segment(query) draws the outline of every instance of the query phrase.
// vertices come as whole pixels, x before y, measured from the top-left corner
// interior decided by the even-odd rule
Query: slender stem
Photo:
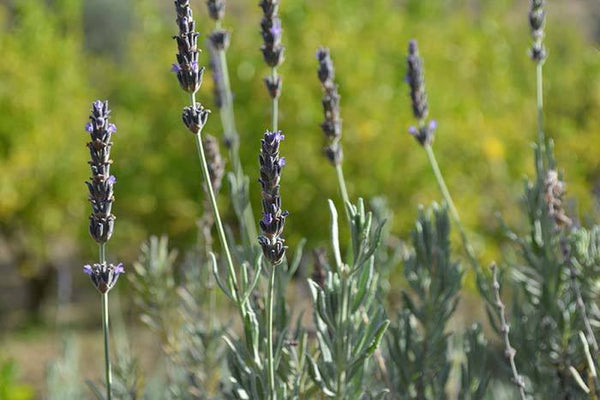
[[[111,388],[112,384],[112,373],[110,360],[109,341],[109,325],[108,302],[108,293],[101,294],[102,306],[102,321],[104,344],[105,366],[105,373],[107,396],[107,400],[111,400],[112,398]]]
[[[222,77],[224,97],[223,105],[220,111],[220,115],[225,135],[228,141],[228,149],[230,161],[232,162],[233,170],[238,182],[242,182],[245,176],[239,154],[239,136],[236,129],[233,97],[228,69],[227,55],[225,50],[219,50],[218,53],[219,70]],[[254,243],[257,235],[256,223],[254,219],[251,203],[249,201],[244,204],[244,208],[240,217],[244,221],[242,223],[248,244]],[[217,30],[221,28],[221,23],[217,21],[216,28]]]
[[[99,246],[99,260],[101,264],[106,262],[106,244],[104,243],[100,243]]]
[[[217,204],[214,192],[211,183],[210,175],[201,137],[201,132],[198,132],[195,136],[197,149],[200,161],[203,176],[206,183],[205,187],[208,194],[219,238],[225,254],[230,276],[234,286],[236,300],[239,301],[237,279],[232,257],[229,248]],[[191,98],[193,107],[196,105],[195,94],[192,94]]]
[[[431,145],[427,144],[424,146],[428,156],[428,157],[439,187],[445,200],[448,205],[450,212],[458,227],[459,231],[465,251],[475,271],[479,273],[480,268],[473,249],[471,246],[463,226],[461,222],[459,214],[456,208],[441,172]]]
[[[107,400],[111,400],[112,396],[111,390],[112,382],[112,372],[110,360],[109,331],[109,323],[108,300],[108,293],[103,293],[101,296],[102,320],[104,350],[105,360],[105,375],[107,396]],[[99,243],[99,260],[102,265],[106,262],[106,243]]]
[[[341,400],[345,398],[346,375],[347,361],[347,340],[346,342],[347,335],[346,331],[348,316],[348,304],[347,281],[346,272],[343,266],[340,272],[341,302],[341,309],[338,329],[341,336],[335,339],[338,343],[337,370],[337,380],[336,399]]]
[[[497,268],[495,264],[492,265],[493,281],[493,286],[495,297],[495,304],[500,320],[500,329],[503,336],[505,351],[505,355],[509,360],[510,365],[513,377],[513,381],[519,390],[521,400],[526,400],[525,385],[522,377],[518,372],[515,361],[516,350],[511,345],[509,337],[509,333],[510,329],[507,323],[505,313],[505,306],[501,300],[500,293],[500,286],[497,277]]]
[[[543,63],[538,61],[536,68],[536,74],[537,88],[536,92],[537,102],[537,108],[538,130],[538,143],[543,153],[545,150],[545,136],[543,126]]]
[[[278,129],[278,98],[277,96],[272,99],[272,129],[275,133]],[[274,82],[276,81],[277,77],[277,70],[274,66],[271,70],[271,74]]]
[[[344,203],[344,209],[346,209],[346,204],[350,203],[348,193],[343,173],[342,165],[340,164],[339,164],[335,166],[337,177],[340,192],[342,199]]]
[[[570,259],[566,261],[568,263],[570,272],[572,287],[576,297],[576,304],[582,318],[586,332],[586,338],[593,348],[595,353],[597,354],[599,350],[598,342],[596,340],[588,315],[586,306],[584,301],[582,295],[579,283],[577,281],[577,273],[575,268]]]
[[[269,391],[270,395],[269,400],[277,400],[277,393],[275,387],[274,359],[273,350],[273,304],[276,266],[271,265],[271,269],[269,282],[266,302],[267,324],[267,357],[268,379]]]

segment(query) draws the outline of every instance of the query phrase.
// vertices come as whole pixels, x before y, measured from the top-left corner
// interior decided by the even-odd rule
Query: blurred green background
[[[484,259],[495,257],[501,242],[496,215],[499,211],[512,226],[520,226],[519,200],[524,175],[533,172],[531,142],[535,136],[535,67],[528,57],[529,35],[527,1],[425,0],[282,0],[281,10],[287,59],[280,71],[285,80],[280,109],[281,126],[286,136],[282,151],[288,160],[282,190],[285,207],[291,212],[285,232],[291,246],[307,236],[309,248],[325,242],[329,219],[326,198],[338,198],[334,172],[322,156],[320,87],[316,75],[315,49],[322,44],[330,47],[337,71],[344,122],[345,173],[351,197],[385,195],[396,214],[392,231],[403,238],[415,219],[417,205],[441,199],[425,154],[406,130],[413,123],[404,76],[407,41],[417,37],[425,63],[431,117],[439,122],[435,150],[460,212]],[[115,212],[117,219],[115,233],[109,245],[110,258],[131,264],[141,243],[151,234],[168,234],[176,247],[188,247],[196,238],[196,219],[202,214],[200,172],[191,137],[180,122],[180,111],[187,101],[169,69],[175,55],[173,3],[162,0],[2,0],[0,8],[0,329],[22,325],[23,316],[55,304],[56,271],[74,271],[78,283],[81,264],[95,259],[97,249],[87,232],[89,206],[84,182],[89,174],[84,126],[93,99],[109,99],[118,130],[113,144],[114,173],[117,177]],[[571,211],[584,219],[594,207],[594,191],[600,187],[600,51],[600,4],[595,0],[558,0],[550,2],[547,41],[549,57],[545,71],[546,131],[556,142],[556,157],[568,183]],[[229,1],[226,24],[233,32],[229,58],[243,162],[250,177],[254,208],[258,211],[257,157],[261,133],[269,126],[269,100],[261,78],[267,73],[260,51],[260,11],[254,1]],[[213,29],[202,0],[192,0],[199,30],[205,35]],[[198,98],[215,110],[209,73]],[[219,114],[213,113],[206,131],[221,137]],[[219,196],[224,210],[228,210],[227,189]],[[234,213],[226,211],[229,223]]]

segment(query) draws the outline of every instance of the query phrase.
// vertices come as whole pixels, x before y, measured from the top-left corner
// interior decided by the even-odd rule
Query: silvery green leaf
[[[212,268],[212,272],[219,287],[227,297],[231,299],[232,301],[236,301],[236,300],[233,294],[225,285],[222,281],[218,270],[218,266],[217,261],[215,256],[212,252],[208,254],[210,255],[209,256]]]

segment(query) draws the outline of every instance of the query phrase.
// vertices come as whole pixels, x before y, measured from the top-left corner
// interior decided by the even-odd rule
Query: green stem
[[[339,164],[335,166],[339,188],[342,199],[344,203],[344,209],[346,209],[346,204],[350,203],[349,197],[343,173],[342,165],[340,164]]]
[[[112,373],[110,359],[109,334],[109,323],[108,300],[108,293],[103,293],[101,296],[102,320],[104,350],[105,360],[105,375],[107,396],[107,400],[111,400],[112,396],[111,390],[112,382]],[[99,260],[102,265],[106,262],[106,243],[99,243]]]
[[[545,150],[545,136],[543,126],[543,65],[540,61],[536,67],[536,74],[537,88],[536,92],[537,96],[537,109],[538,131],[538,141],[540,149]]]
[[[220,111],[220,115],[225,135],[229,143],[228,149],[230,161],[232,162],[233,169],[236,179],[239,183],[243,182],[245,176],[239,154],[239,136],[236,128],[234,106],[229,73],[228,68],[227,56],[225,50],[219,50],[218,55],[219,67],[222,77],[225,100]],[[242,223],[248,244],[250,245],[255,242],[257,235],[256,223],[250,202],[245,203],[241,218],[244,222]],[[216,29],[221,29],[221,23],[217,21]]]
[[[112,398],[111,390],[112,382],[112,375],[110,359],[109,342],[109,325],[108,302],[108,293],[101,294],[102,306],[102,321],[104,344],[105,366],[106,392],[107,390],[107,400],[111,400]]]
[[[267,324],[267,352],[268,384],[269,386],[270,400],[277,400],[277,393],[275,387],[274,359],[273,350],[273,308],[275,277],[275,266],[271,264],[271,269],[269,282],[266,302]]]
[[[475,256],[474,251],[469,242],[458,212],[453,201],[442,174],[436,159],[433,149],[430,144],[426,144],[425,147],[428,157],[439,187],[445,200],[448,205],[451,215],[458,227],[459,231],[465,251],[475,271],[479,274],[480,271],[479,264]]]
[[[232,257],[229,248],[217,204],[214,192],[211,183],[210,175],[201,137],[201,130],[195,136],[197,149],[201,165],[202,173],[204,178],[206,190],[208,194],[218,234],[223,250],[225,254],[230,277],[234,287],[234,294],[238,303],[240,299],[238,291],[237,279]],[[191,94],[193,108],[196,105],[195,94]]]
[[[278,98],[277,96],[272,99],[272,129],[275,133],[278,129]],[[271,74],[274,82],[276,81],[277,77],[277,70],[274,66],[271,70]]]
[[[340,400],[344,400],[345,396],[346,377],[347,359],[348,359],[347,352],[347,334],[346,330],[348,317],[348,298],[346,272],[342,265],[342,270],[340,271],[341,303],[341,310],[338,329],[341,336],[336,339],[338,343],[337,369],[337,380],[336,399]]]

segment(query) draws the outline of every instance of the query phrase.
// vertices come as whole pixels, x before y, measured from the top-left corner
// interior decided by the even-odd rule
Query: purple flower
[[[123,264],[119,263],[118,265],[103,263],[99,264],[97,263],[92,265],[87,265],[83,267],[83,272],[89,275],[93,284],[101,294],[105,294],[113,288],[117,282],[119,275],[125,273]]]
[[[119,263],[118,265],[114,267],[114,273],[117,275],[126,273],[124,267],[122,263]]]
[[[262,221],[265,225],[270,225],[273,221],[273,217],[271,213],[264,213]]]
[[[410,126],[408,129],[409,134],[413,135],[414,136],[418,134],[418,131],[416,127],[414,126]]]
[[[274,132],[266,131],[261,142],[261,149],[259,157],[260,169],[260,176],[259,181],[262,191],[262,195],[263,217],[259,223],[262,233],[259,239],[265,258],[274,266],[280,264],[283,260],[286,248],[285,241],[282,236],[286,217],[289,214],[281,209],[281,204],[280,185],[282,168],[285,164],[285,160],[279,156],[279,149],[280,143],[284,138],[280,131]]]
[[[430,131],[434,131],[437,127],[437,121],[435,120],[431,120],[429,123],[429,129]]]
[[[100,100],[95,100],[93,104],[93,108],[98,110],[102,110],[104,105],[104,102]]]
[[[281,131],[272,132],[268,130],[265,134],[265,138],[268,142],[273,143],[275,142],[279,144],[279,143],[285,139],[285,136],[281,134]]]
[[[114,199],[112,186],[116,181],[114,177],[110,175],[110,169],[112,162],[110,158],[110,151],[112,144],[110,135],[118,130],[115,125],[109,122],[110,116],[110,110],[106,101],[96,100],[92,105],[90,120],[84,127],[90,133],[91,139],[87,144],[91,156],[90,165],[93,177],[86,183],[90,193],[90,201],[92,208],[89,227],[91,236],[99,243],[104,243],[110,239],[114,225],[114,217],[111,213],[111,209]],[[87,274],[90,268],[85,268]]]
[[[179,64],[172,64],[171,68],[170,69],[171,72],[178,73],[181,71],[181,68]]]

